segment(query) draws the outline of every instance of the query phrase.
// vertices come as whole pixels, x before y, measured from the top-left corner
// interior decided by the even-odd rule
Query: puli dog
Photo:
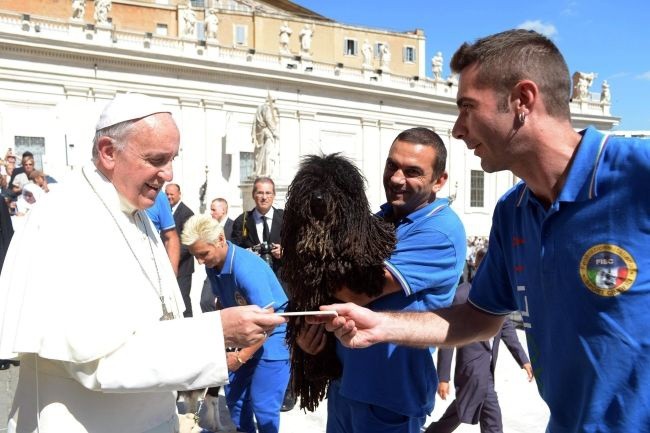
[[[365,178],[351,161],[338,154],[324,156],[310,155],[303,159],[296,175],[289,187],[285,207],[281,243],[283,247],[283,265],[280,273],[290,297],[288,311],[316,310],[321,305],[336,302],[336,291],[344,285],[353,292],[375,297],[381,293],[384,282],[384,260],[390,256],[395,247],[396,240],[393,226],[372,215],[365,192]],[[300,397],[300,408],[314,411],[325,396],[330,380],[340,377],[342,368],[335,351],[335,337],[328,333],[326,349],[316,355],[306,354],[296,343],[296,338],[307,325],[298,317],[292,317],[287,326],[287,342],[291,351],[291,386],[296,396]]]

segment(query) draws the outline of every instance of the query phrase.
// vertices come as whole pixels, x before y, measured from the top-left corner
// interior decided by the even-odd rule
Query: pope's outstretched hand
[[[259,342],[270,334],[276,326],[286,322],[286,319],[260,307],[255,305],[250,305],[246,306],[226,308],[220,311],[225,343],[226,347],[247,347],[255,344]]]

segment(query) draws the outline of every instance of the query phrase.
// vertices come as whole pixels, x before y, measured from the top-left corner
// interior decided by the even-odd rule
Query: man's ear
[[[532,112],[539,98],[539,89],[536,83],[531,80],[521,80],[512,89],[511,97],[514,104],[513,109],[514,113],[518,114],[521,113],[528,115]]]
[[[100,165],[108,170],[112,170],[115,165],[115,161],[116,151],[115,144],[113,139],[107,136],[103,136],[99,138],[97,143],[98,157],[98,162]]]
[[[448,174],[445,170],[438,178],[432,187],[432,191],[435,195],[436,194],[443,188],[447,181],[448,177]]]

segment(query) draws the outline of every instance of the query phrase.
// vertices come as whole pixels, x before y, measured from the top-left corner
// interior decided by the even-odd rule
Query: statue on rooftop
[[[204,24],[206,39],[211,40],[217,40],[218,28],[219,20],[215,9],[207,9]]]
[[[285,20],[280,28],[279,38],[280,48],[280,54],[285,55],[289,55],[291,54],[289,46],[291,36],[293,31]]]
[[[110,11],[112,6],[111,0],[95,0],[95,6],[94,17],[97,24],[109,24],[108,20]]]
[[[311,46],[314,30],[313,25],[305,24],[299,34],[300,39],[301,53],[302,56],[309,57],[310,55]]]
[[[601,104],[610,104],[611,100],[610,87],[607,81],[608,80],[603,80],[601,90],[600,100]]]
[[[439,50],[434,57],[432,59],[432,71],[433,79],[436,80],[442,80],[443,62],[443,58],[442,54]]]
[[[590,88],[598,74],[595,73],[575,72],[573,75],[573,91],[572,100],[585,101],[589,100],[590,96]]]
[[[381,69],[385,71],[389,71],[390,69],[390,64],[392,55],[391,54],[390,48],[388,44],[382,44],[380,54],[380,61]]]
[[[85,11],[85,0],[73,0],[72,3],[72,19],[78,20],[82,20],[84,19]]]
[[[193,9],[190,0],[188,0],[187,4],[184,8],[180,9],[182,36],[185,38],[191,38],[195,37],[196,25],[196,14]]]

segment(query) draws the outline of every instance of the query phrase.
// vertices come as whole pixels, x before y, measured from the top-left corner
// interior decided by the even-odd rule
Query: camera
[[[268,242],[261,242],[261,243],[252,247],[253,251],[259,254],[259,255],[271,268],[273,265],[272,244]]]

